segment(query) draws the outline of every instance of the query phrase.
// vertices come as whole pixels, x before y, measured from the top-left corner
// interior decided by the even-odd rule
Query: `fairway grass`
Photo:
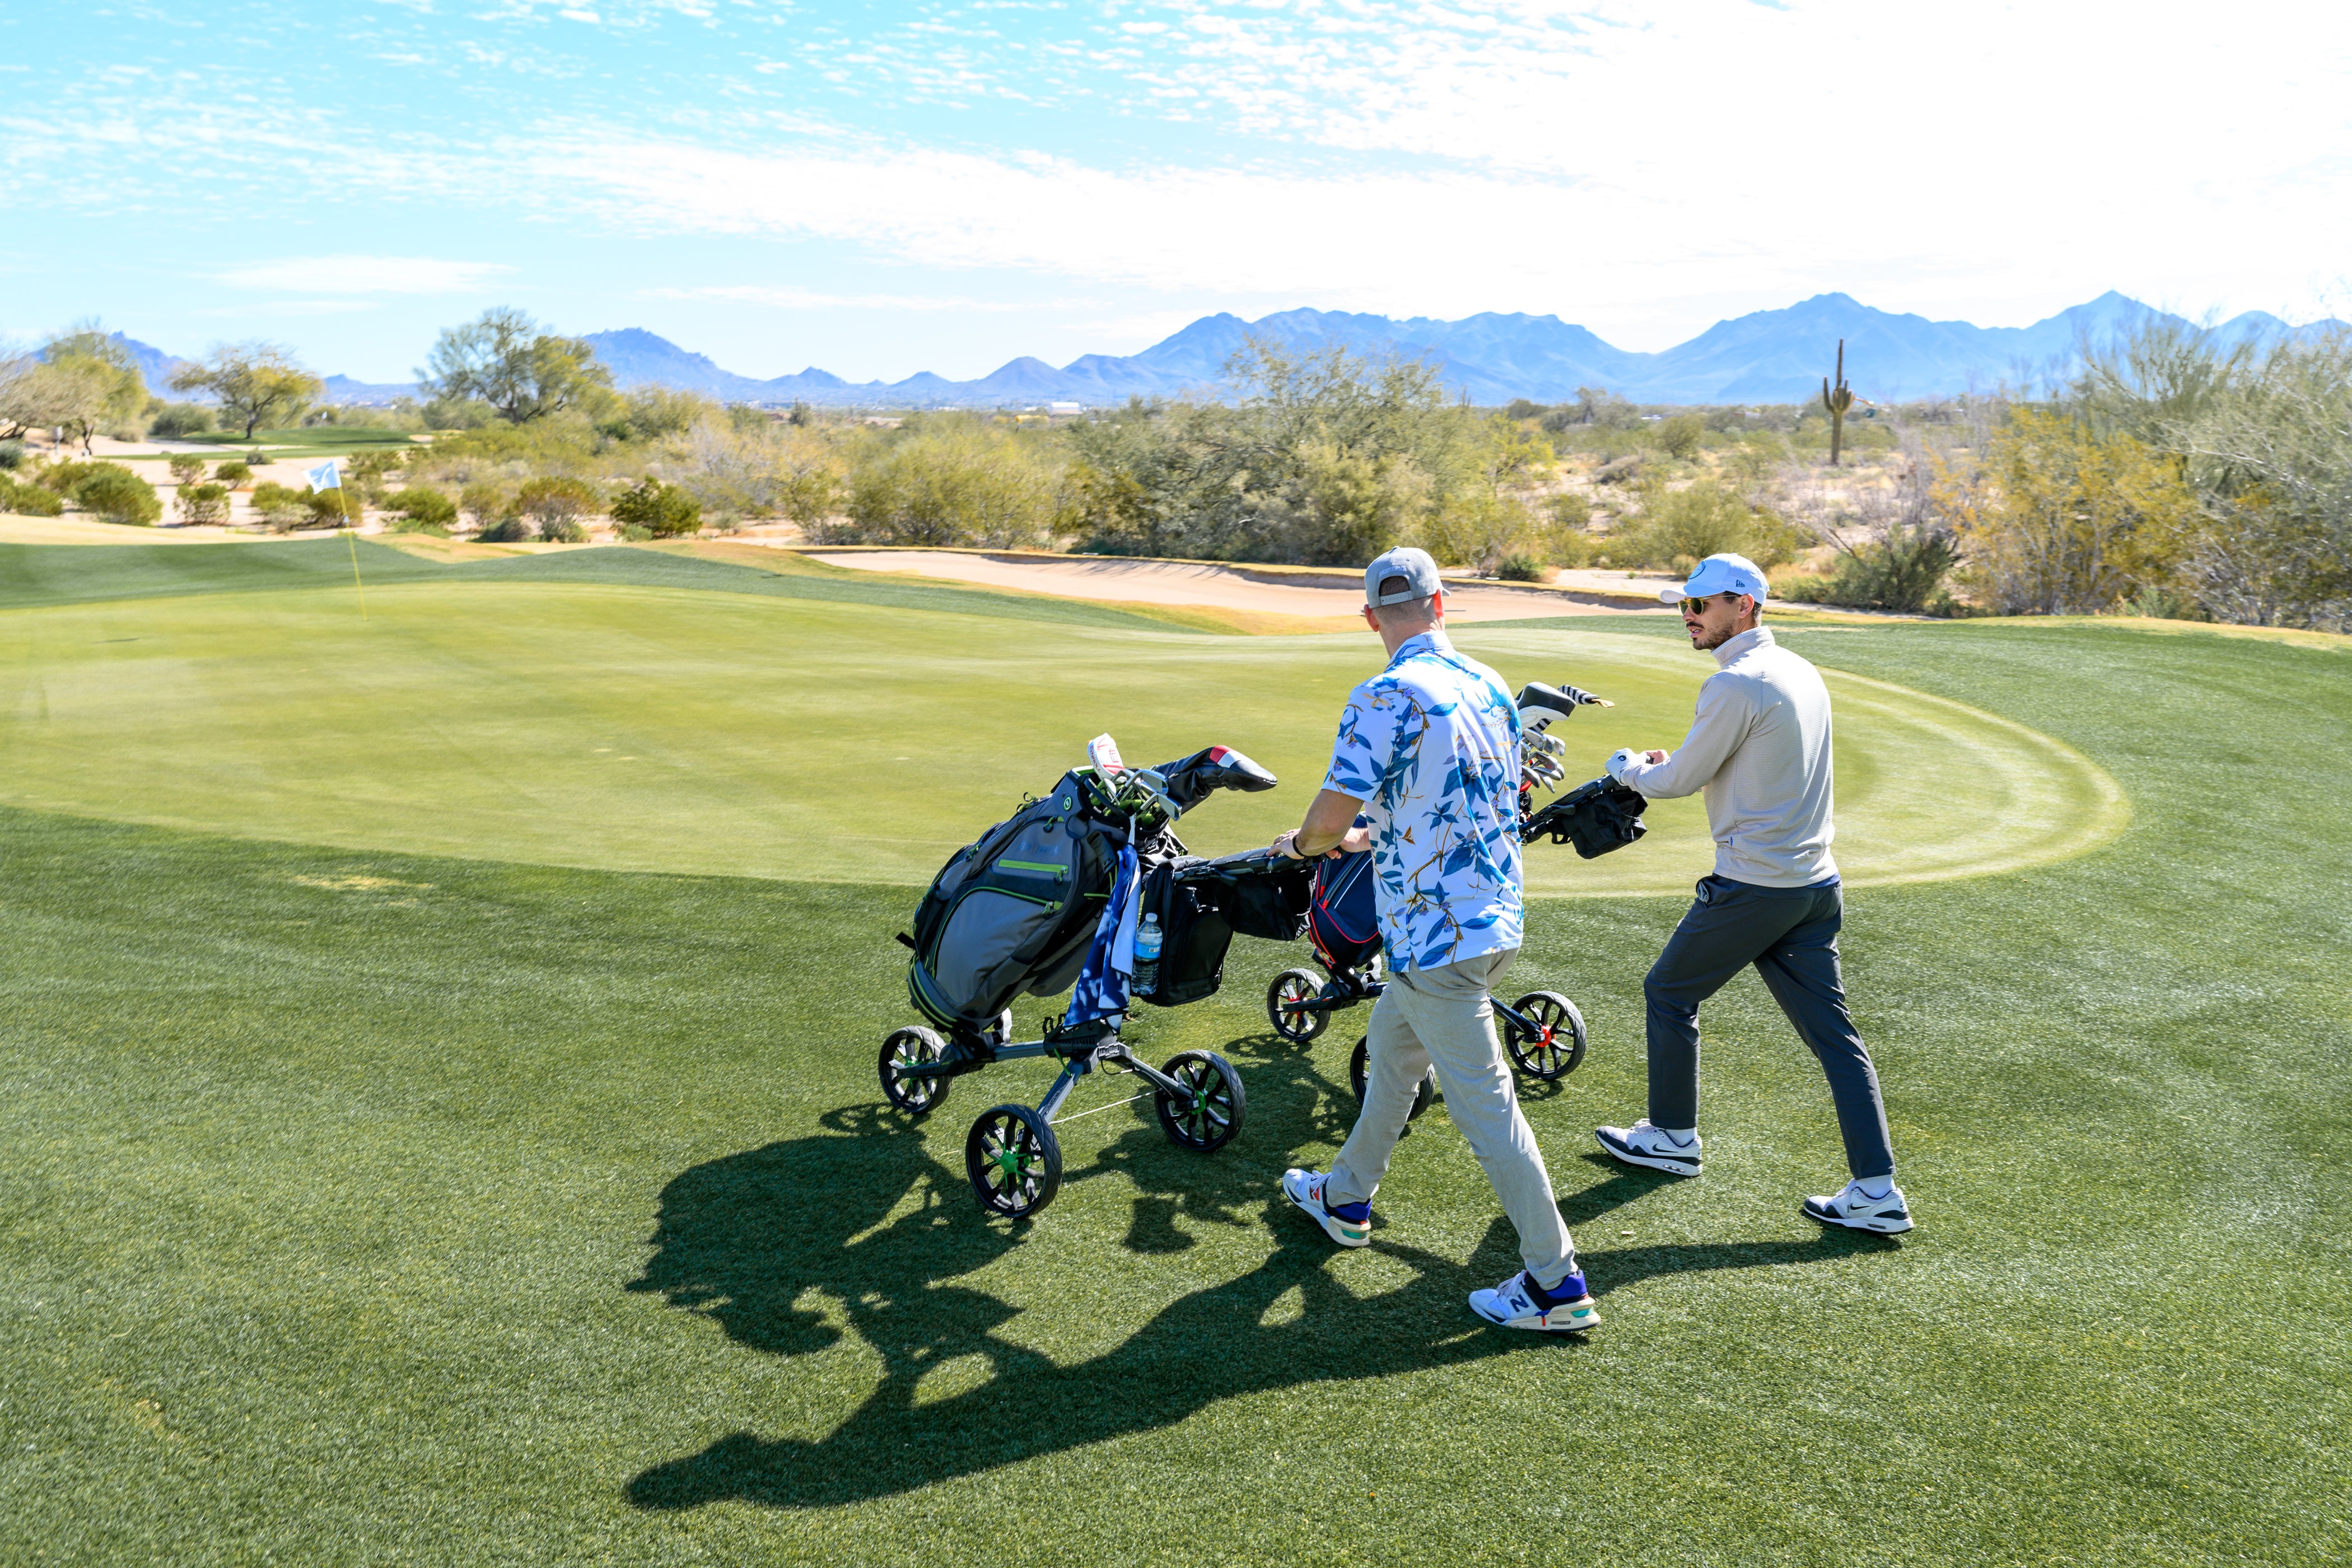
[[[1642,1112],[1640,980],[1683,905],[1619,895],[1539,905],[1507,989],[1556,986],[1584,1005],[1595,1044],[1576,1075],[1522,1093],[1607,1321],[1588,1344],[1482,1329],[1461,1299],[1517,1266],[1491,1192],[1441,1112],[1400,1148],[1366,1252],[1338,1253],[1272,1198],[1285,1164],[1328,1163],[1349,1121],[1344,1064],[1361,1010],[1305,1048],[1269,1037],[1258,998],[1304,948],[1238,942],[1220,996],[1138,1022],[1143,1053],[1221,1049],[1246,1077],[1248,1125],[1215,1157],[1180,1153],[1118,1081],[1081,1086],[1057,1203],[1025,1227],[984,1223],[961,1174],[964,1130],[986,1105],[1042,1091],[1037,1063],[964,1078],[922,1124],[879,1109],[874,1053],[907,1013],[896,945],[916,890],[821,865],[723,877],[520,862],[518,816],[544,816],[543,843],[697,845],[606,820],[686,809],[748,868],[779,834],[828,842],[758,795],[898,791],[870,819],[940,836],[1047,784],[1115,697],[1130,758],[1264,731],[1285,786],[1263,801],[1211,801],[1196,836],[1225,847],[1304,805],[1337,692],[1367,650],[736,591],[421,577],[372,595],[363,632],[322,587],[118,597],[0,614],[7,787],[57,790],[42,809],[0,808],[0,1561],[687,1563],[2313,1563],[2352,1554],[2347,1247],[2345,759],[2352,751],[2352,659],[2315,647],[2053,626],[1798,628],[1785,640],[1834,672],[1846,843],[1910,799],[1923,835],[1977,803],[1980,865],[2052,809],[2071,813],[2066,854],[2003,873],[1903,882],[1902,843],[1848,902],[1847,973],[1921,1229],[1896,1241],[1821,1232],[1795,1206],[1843,1177],[1821,1074],[1751,978],[1707,1005],[1706,1177],[1683,1184],[1600,1161],[1589,1129]],[[1609,672],[1630,742],[1675,743],[1706,662],[1654,633],[1534,629],[1463,637],[1515,680]],[[557,742],[567,721],[671,746],[652,779],[614,788]],[[1591,866],[1546,847],[1530,864],[1705,869],[1703,845],[1662,805],[1651,837]],[[2059,781],[2053,807],[1969,776],[1996,766]],[[428,818],[409,797],[437,798],[447,854],[391,843]]]
[[[958,613],[907,616],[893,605],[561,579],[601,563],[790,586],[812,582],[621,550],[520,558],[453,570],[381,551],[366,620],[324,551],[262,555],[231,545],[213,571],[314,573],[320,591],[118,597],[0,617],[1,802],[211,832],[597,868],[920,886],[952,852],[1081,758],[1088,737],[1108,730],[1136,760],[1164,761],[1216,742],[1237,746],[1290,782],[1287,790],[1215,800],[1185,828],[1204,853],[1263,843],[1294,822],[1327,760],[1333,716],[1379,653],[1369,635],[1238,638],[1158,629],[1083,605],[1010,626],[963,613],[992,595],[929,590]],[[2120,832],[2129,813],[2111,777],[2063,742],[1964,704],[1877,680],[1832,674],[1839,708],[1840,865],[1853,886],[2016,868],[2083,852]],[[1676,744],[1707,658],[1664,638],[1614,631],[1471,630],[1458,641],[1514,679],[1569,680],[1615,699],[1562,729],[1573,783],[1592,775],[1619,744]],[[1596,896],[1686,889],[1706,838],[1696,798],[1654,805],[1643,851],[1585,862],[1555,847],[1527,858],[1535,893]],[[118,549],[120,587],[179,568],[184,549],[135,561]],[[888,594],[893,584],[814,580],[824,591]]]

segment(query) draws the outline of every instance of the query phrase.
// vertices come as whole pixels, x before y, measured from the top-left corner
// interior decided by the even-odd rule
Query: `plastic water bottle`
[[[1146,914],[1137,933],[1134,944],[1133,990],[1139,994],[1150,994],[1156,990],[1159,963],[1163,944],[1163,934],[1158,923],[1156,914]]]

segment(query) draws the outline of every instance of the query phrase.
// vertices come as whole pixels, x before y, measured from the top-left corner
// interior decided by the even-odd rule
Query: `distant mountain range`
[[[1617,349],[1588,330],[1548,315],[1483,313],[1454,321],[1293,309],[1248,322],[1228,313],[1204,317],[1135,356],[1086,355],[1059,369],[1030,356],[1015,359],[983,378],[957,383],[926,372],[898,382],[853,384],[818,368],[763,381],[740,375],[641,328],[604,331],[587,337],[623,389],[655,384],[732,402],[843,407],[1003,406],[1068,402],[1098,406],[1140,397],[1219,394],[1224,365],[1252,332],[1296,351],[1339,345],[1370,354],[1400,353],[1433,361],[1449,388],[1480,405],[1566,401],[1589,385],[1651,404],[1788,403],[1814,397],[1843,338],[1849,381],[1862,397],[1889,402],[2021,383],[2069,363],[2083,340],[2100,341],[2146,318],[2179,321],[2113,291],[2025,328],[1990,328],[1879,310],[1838,292],[1719,322],[1686,342],[1654,354]],[[2256,310],[2214,329],[2227,342],[2343,328],[2332,320],[2298,328]],[[380,404],[416,394],[413,384],[360,383],[340,375],[326,378],[330,395],[340,402]],[[124,340],[145,365],[175,363],[156,349]]]

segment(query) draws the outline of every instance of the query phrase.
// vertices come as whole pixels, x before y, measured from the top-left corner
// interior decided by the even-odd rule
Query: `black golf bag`
[[[1217,746],[1158,767],[1117,775],[1151,780],[1160,809],[1141,811],[1095,767],[1073,769],[1045,798],[1033,800],[950,859],[928,889],[904,942],[915,953],[907,975],[909,999],[924,1016],[952,1034],[987,1030],[1019,994],[1052,995],[1077,979],[1111,889],[1121,847],[1133,842],[1142,875],[1142,912],[1158,914],[1164,944],[1158,983],[1142,999],[1172,1006],[1214,994],[1233,933],[1296,938],[1305,909],[1307,869],[1299,867],[1290,887],[1250,855],[1215,863],[1189,855],[1171,827],[1174,816],[1216,788],[1272,788],[1275,776],[1230,748]]]

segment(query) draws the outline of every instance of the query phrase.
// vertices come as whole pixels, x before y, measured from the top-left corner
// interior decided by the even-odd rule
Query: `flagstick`
[[[347,496],[339,476],[337,488],[339,503],[346,521],[346,535],[354,572],[354,579],[364,622],[369,618],[364,600],[364,591],[356,553],[356,531],[350,517]]]

